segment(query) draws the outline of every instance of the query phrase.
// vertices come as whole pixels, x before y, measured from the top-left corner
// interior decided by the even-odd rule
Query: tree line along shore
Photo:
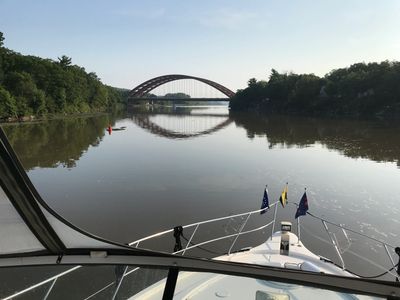
[[[247,88],[238,91],[230,102],[231,111],[254,111],[264,113],[297,114],[325,116],[357,116],[400,118],[400,62],[392,61],[384,61],[379,63],[357,63],[345,68],[336,69],[321,77],[311,74],[297,74],[290,72],[281,73],[273,69],[266,80],[249,79]],[[71,63],[71,58],[63,55],[56,61],[28,55],[23,55],[4,47],[4,36],[0,31],[0,120],[16,121],[29,117],[67,115],[85,113],[105,112],[126,105],[129,90],[116,88],[103,84],[94,72],[87,73],[84,68]]]
[[[316,115],[321,116],[381,117],[400,118],[400,62],[392,61],[384,61],[379,63],[357,63],[345,68],[336,69],[321,77],[311,74],[297,74],[289,72],[281,73],[272,69],[268,79],[258,81],[253,78],[248,81],[248,87],[238,91],[230,103],[231,111],[255,111],[259,112]]]
[[[20,120],[32,116],[39,117],[53,115],[67,115],[81,113],[105,112],[125,104],[128,90],[116,88],[103,84],[94,72],[87,73],[84,68],[71,64],[71,58],[63,55],[56,61],[28,55],[22,55],[4,47],[4,36],[0,31],[0,120],[8,121]]]

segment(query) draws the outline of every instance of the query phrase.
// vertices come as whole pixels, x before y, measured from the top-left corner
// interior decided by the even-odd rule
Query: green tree
[[[317,76],[313,74],[304,74],[299,76],[295,84],[294,88],[293,88],[289,97],[289,105],[294,105],[297,111],[307,110],[311,110],[318,98],[320,93],[321,87],[322,89],[323,80]]]
[[[17,101],[17,115],[22,116],[34,113],[43,112],[43,97],[44,93],[39,91],[31,75],[25,72],[10,72],[5,79],[5,85],[8,90],[14,95]]]
[[[97,111],[105,111],[110,109],[114,106],[126,104],[128,94],[126,90],[105,86],[100,80],[95,73],[87,73],[84,68],[75,65],[71,65],[71,58],[64,55],[59,58],[57,62],[47,59],[43,59],[38,57],[22,55],[6,48],[0,46],[0,84],[11,96],[11,102],[15,101],[16,112],[18,116],[22,116],[30,114],[42,115],[48,113],[73,113]],[[3,45],[3,36],[1,33],[1,45]],[[3,99],[9,100],[9,98],[3,95]]]
[[[0,84],[2,83],[4,76],[4,72],[3,59],[3,55],[4,49],[2,48],[3,46],[4,37],[2,32],[0,32]]]
[[[4,36],[2,32],[0,32],[0,47],[2,47],[4,43]]]
[[[187,94],[183,93],[167,93],[163,96],[166,98],[171,98],[182,99],[186,99],[191,98],[191,96]]]
[[[267,82],[262,84],[251,79],[247,88],[236,93],[230,103],[232,109],[261,110],[272,112],[317,114],[363,116],[382,116],[389,115],[400,118],[400,62],[384,61],[380,63],[356,63],[347,68],[343,68],[331,71],[323,78],[310,74],[280,73],[273,68]]]
[[[92,96],[90,100],[91,107],[94,109],[103,109],[107,107],[108,105],[108,95],[107,91],[105,87],[99,84],[96,84],[94,87],[94,92],[93,90]]]
[[[275,69],[271,69],[271,72],[269,76],[269,82],[278,81],[282,78],[282,75]]]
[[[248,87],[255,87],[257,83],[257,82],[256,78],[252,78],[248,80]]]
[[[16,107],[16,102],[14,98],[12,97],[10,93],[1,86],[0,87],[0,118],[15,117],[16,115],[17,108]]]
[[[65,68],[71,65],[72,59],[68,57],[65,55],[64,54],[61,58],[59,57],[58,56],[59,64],[64,68]]]
[[[42,115],[46,114],[47,110],[46,105],[46,97],[45,93],[41,90],[36,90],[34,93],[31,106],[35,115]]]
[[[67,104],[67,100],[66,92],[65,88],[61,87],[58,87],[55,93],[55,98],[54,96],[56,107],[56,111],[59,112],[65,112],[65,111]]]

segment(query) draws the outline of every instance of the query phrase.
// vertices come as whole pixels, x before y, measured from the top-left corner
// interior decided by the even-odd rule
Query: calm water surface
[[[216,217],[259,209],[264,186],[268,184],[271,202],[276,201],[285,183],[289,183],[289,201],[298,203],[306,186],[311,212],[396,246],[400,246],[400,144],[399,125],[373,121],[329,120],[279,116],[260,116],[252,114],[229,114],[227,107],[163,107],[131,112],[123,115],[107,115],[16,125],[6,125],[4,129],[34,184],[50,206],[69,221],[94,234],[124,243],[176,226]],[[320,222],[308,216],[302,218],[302,240],[312,250],[325,256],[335,257],[334,250],[325,243],[328,238]],[[389,263],[382,246],[369,244],[356,236],[352,236],[350,245],[342,233],[331,228],[342,250],[349,249],[360,255],[384,264]],[[270,229],[242,239],[237,247],[262,243]],[[295,205],[278,210],[278,219],[294,222]],[[360,271],[379,272],[371,264],[355,263],[351,266]],[[221,224],[226,232],[234,232],[242,220],[232,220],[229,224]],[[269,216],[256,216],[249,224],[249,228],[264,223]],[[173,237],[168,244],[147,246],[172,251]],[[199,238],[211,235],[212,227],[199,234]],[[114,129],[110,135],[105,129],[110,122]],[[226,245],[222,245],[213,250],[224,252]]]

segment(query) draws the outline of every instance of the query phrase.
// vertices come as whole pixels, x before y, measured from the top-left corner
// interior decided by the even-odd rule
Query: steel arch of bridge
[[[178,80],[187,79],[191,79],[199,81],[204,83],[216,89],[225,95],[229,98],[232,98],[235,94],[234,92],[227,88],[213,81],[206,79],[192,76],[176,74],[170,75],[165,75],[153,78],[139,85],[130,91],[129,98],[141,98],[154,89],[166,83]]]

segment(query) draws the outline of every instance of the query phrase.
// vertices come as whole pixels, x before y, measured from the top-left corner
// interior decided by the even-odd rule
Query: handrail
[[[274,214],[274,218],[272,219],[276,220],[278,205],[276,205],[275,207]],[[271,240],[274,232],[275,225],[275,221],[274,223],[271,230]],[[275,202],[275,203],[279,203],[277,202],[279,201]]]
[[[185,229],[196,226],[189,239],[184,249],[177,251],[171,254],[180,254],[184,255],[186,251],[208,244],[233,237],[235,237],[227,253],[229,255],[235,243],[239,236],[258,231],[272,225],[272,231],[275,227],[277,210],[279,201],[272,203],[269,208],[275,207],[273,220],[269,223],[256,228],[245,231],[243,230],[249,219],[252,215],[269,209],[260,209],[248,212],[222,217],[194,223],[182,226]],[[242,224],[238,232],[198,243],[191,246],[192,241],[200,225],[206,224],[238,217],[241,217],[246,216],[245,220]],[[366,235],[346,227],[341,224],[337,224],[315,215],[311,213],[307,212],[307,214],[314,218],[321,220],[336,251],[341,261],[343,270],[345,268],[344,261],[338,247],[332,238],[326,224],[329,224],[341,228],[347,239],[348,239],[346,231],[354,233],[379,243],[383,245],[390,260],[393,266],[395,266],[393,259],[387,247],[394,248],[394,246],[375,238]],[[32,290],[47,283],[52,282],[50,287],[46,296],[50,293],[57,279],[70,273],[82,267],[79,265],[51,277],[43,281],[33,285],[2,300],[7,300]],[[155,238],[160,237],[168,233],[172,233],[174,229],[168,229],[134,241],[127,244],[132,247],[138,247],[140,243]],[[108,288],[113,286],[114,282],[112,282],[85,299],[89,299]],[[129,271],[125,270],[121,280],[139,269],[139,266]],[[392,275],[395,276],[392,272],[388,272]],[[293,205],[297,203],[289,203]]]
[[[378,242],[378,243],[387,245],[387,246],[392,248],[395,249],[396,247],[388,243],[378,239],[371,237],[367,236],[367,235],[356,231],[346,227],[341,224],[337,224],[333,222],[326,220],[321,217],[315,215],[311,213],[307,212],[307,216],[308,215],[315,218],[325,222],[328,224],[345,229],[345,230],[353,233],[364,237],[371,240]]]
[[[331,221],[325,219],[312,213],[308,212],[307,211],[307,215],[325,222],[328,224],[338,227],[345,230],[356,234],[364,237],[368,239],[373,240],[379,243],[384,244],[394,249],[397,247],[388,243],[383,241],[369,236],[365,234],[361,233],[349,228],[342,225],[343,224],[338,224]],[[287,204],[292,204],[298,207],[298,203],[290,202]]]
[[[47,291],[46,295],[43,297],[43,300],[46,300],[50,294],[54,286],[58,279],[59,278],[55,278],[52,282],[48,290]]]
[[[90,299],[92,298],[108,288],[114,285],[115,284],[114,280],[113,282],[111,282],[105,286],[94,293],[83,299],[86,300]]]
[[[75,266],[61,273],[55,275],[43,281],[33,285],[23,290],[13,294],[7,297],[2,299],[3,300],[8,300],[18,296],[34,289],[45,284],[54,280],[65,275],[74,271],[77,269],[78,269],[82,266]]]
[[[395,246],[391,245],[390,244],[378,239],[371,237],[367,236],[367,235],[348,228],[344,226],[341,224],[337,224],[330,221],[324,219],[311,213],[307,212],[308,215],[314,218],[322,221],[323,225],[338,256],[341,262],[342,268],[344,271],[345,269],[345,265],[344,260],[338,248],[337,242],[332,238],[327,226],[327,224],[341,228],[346,239],[349,241],[349,236],[348,238],[347,231],[348,231],[368,239],[376,242],[380,244],[384,247],[386,253],[393,267],[397,266],[396,265],[388,249],[388,246],[395,250]],[[400,277],[396,273],[389,271],[388,272],[389,274],[393,276],[398,280]],[[376,266],[378,265],[374,263],[375,267]],[[367,258],[363,258],[364,260]]]
[[[183,229],[186,229],[195,226],[219,221],[238,217],[250,214],[261,213],[259,212],[267,210],[265,209],[259,209],[252,211],[238,214],[226,216],[198,222],[182,226]],[[135,245],[144,241],[148,240],[152,238],[159,237],[168,233],[172,233],[174,229],[171,229],[160,232],[154,234],[134,241],[129,243],[128,245],[131,246]],[[270,205],[270,208],[278,204],[279,202],[278,200]]]
[[[232,235],[221,237],[198,244],[195,245],[191,247],[185,247],[187,248],[171,253],[174,254],[185,253],[185,251],[216,241],[231,237],[237,234],[232,234]],[[242,235],[261,230],[269,226],[273,223],[273,221],[269,222],[269,223],[254,229],[248,230],[240,233],[240,235]],[[86,298],[83,300],[87,300],[91,298],[114,284],[114,282],[110,283]],[[125,273],[122,278],[123,278],[140,269],[141,268],[137,267]]]
[[[122,282],[125,276],[124,275],[126,274],[128,267],[129,266],[125,266],[123,272],[123,273],[119,281],[112,297],[112,300],[115,300],[120,288],[122,284]]]
[[[184,255],[187,249],[186,249],[188,245],[190,245],[191,242],[193,238],[199,227],[199,224],[197,224],[191,236],[188,241],[186,246],[183,252],[182,251],[182,255]]]
[[[251,215],[255,213],[262,211],[266,209],[261,209],[247,213],[240,214],[221,218],[213,219],[213,221],[219,221],[225,219],[241,216],[248,214],[248,215],[245,221],[242,225],[238,233],[236,233],[209,240],[190,246],[192,240],[200,225],[203,224],[209,223],[208,221],[200,222],[187,225],[182,227],[185,228],[196,226],[184,249],[173,252],[172,254],[178,254],[182,253],[183,256],[186,251],[211,243],[222,240],[236,236],[228,251],[228,255],[230,255],[232,249],[238,237],[242,235],[258,231],[267,227],[271,225],[275,225],[276,219],[276,207],[273,221],[269,222],[269,223],[253,229],[245,231],[242,231],[248,220]],[[89,299],[111,286],[113,285],[111,283],[101,289],[88,297],[83,300]],[[152,235],[152,237],[158,237],[169,232],[173,232],[173,229],[157,233]],[[139,269],[138,267],[122,275],[121,282],[124,277],[129,275]],[[141,239],[130,243],[137,246],[141,242],[147,239]],[[276,205],[277,201],[271,205],[271,206]]]
[[[190,241],[192,240],[195,232],[200,225],[219,221],[238,217],[250,214],[252,215],[269,209],[259,209],[253,211],[211,219],[182,226],[185,228],[190,228],[196,226],[195,230],[192,234]],[[79,265],[61,273],[57,274],[52,277],[31,286],[25,289],[7,297],[1,300],[8,300],[27,292],[54,280],[78,269],[83,267]],[[139,243],[154,238],[162,236],[168,233],[172,233],[174,229],[169,229],[134,241],[127,244],[132,247],[138,247]],[[186,251],[197,247],[204,244],[198,244],[188,248],[189,242],[184,249],[173,253],[174,254],[185,253]],[[241,235],[260,230],[266,227],[275,222],[274,221],[255,229],[240,233],[239,235]],[[123,278],[129,275],[140,268],[136,268],[123,275],[122,279]],[[214,241],[220,240],[231,237],[237,235],[237,233],[229,236],[225,236]],[[105,287],[100,290],[102,291],[114,284],[112,282]],[[85,299],[89,299],[101,291],[99,290],[87,298]],[[270,208],[278,204],[278,200],[270,205]],[[213,242],[211,240],[207,243]]]
[[[335,249],[337,253],[342,265],[342,269],[345,269],[345,264],[336,242],[333,240],[326,224],[329,224],[337,227],[341,229],[346,239],[350,242],[349,238],[347,234],[347,231],[358,235],[370,240],[377,242],[383,246],[390,261],[393,267],[397,266],[396,265],[388,249],[388,247],[395,249],[396,247],[388,243],[378,239],[356,231],[352,229],[346,227],[341,224],[337,224],[331,221],[329,221],[319,216],[313,214],[307,211],[307,215],[319,220],[322,221],[324,227],[330,239],[331,243]],[[399,275],[395,273],[388,271],[389,274],[393,276],[398,280],[400,279]],[[296,203],[289,203],[297,206],[299,205]]]
[[[253,232],[258,231],[267,227],[274,223],[274,221],[269,222],[269,223],[262,226],[258,227],[257,228],[245,231],[238,234],[237,233],[226,236],[224,236],[210,240],[200,243],[198,243],[192,246],[187,246],[190,245],[191,238],[184,249],[171,253],[174,254],[178,254],[182,253],[183,254],[188,250],[190,250],[210,243],[229,238],[234,236],[237,235],[237,236],[247,234]],[[91,295],[84,299],[85,300],[91,299],[94,296],[108,288],[112,286],[114,282],[112,282],[102,288]],[[132,273],[141,268],[137,267],[127,272],[122,276],[121,280]],[[199,225],[198,223],[195,230],[197,230],[197,229]],[[191,239],[193,236],[195,234],[192,234]]]
[[[384,267],[367,258],[360,255],[350,250],[349,249],[349,253],[353,255],[354,255],[360,259],[365,261],[373,265],[379,269],[380,269],[383,271],[388,271],[388,275],[389,274],[396,278],[397,277],[398,279],[398,275],[392,271],[389,271]],[[321,241],[322,242],[332,245],[332,242],[324,239],[320,237],[313,234],[304,228],[304,226],[302,226],[305,231],[311,236]],[[396,265],[395,263],[394,266]],[[348,271],[350,270],[345,270]]]
[[[228,255],[230,255],[232,249],[236,242],[242,231],[246,225],[251,215],[252,214],[248,214],[245,220],[242,224],[237,234],[228,251]]]
[[[345,270],[345,264],[340,252],[338,248],[337,244],[333,238],[332,238],[331,234],[328,229],[327,225],[325,221],[322,221],[324,227],[327,233],[329,238],[330,238],[332,245],[333,245],[340,260],[341,261],[342,269]]]
[[[239,234],[235,233],[233,234],[232,234],[216,238],[199,243],[196,244],[192,246],[190,246],[186,248],[172,253],[173,254],[178,254],[184,251],[184,250],[188,250],[201,246],[214,242],[229,238],[237,235]],[[267,224],[254,229],[242,232],[238,235],[242,235],[260,230],[267,227],[273,223],[273,221],[271,221],[271,222]]]

